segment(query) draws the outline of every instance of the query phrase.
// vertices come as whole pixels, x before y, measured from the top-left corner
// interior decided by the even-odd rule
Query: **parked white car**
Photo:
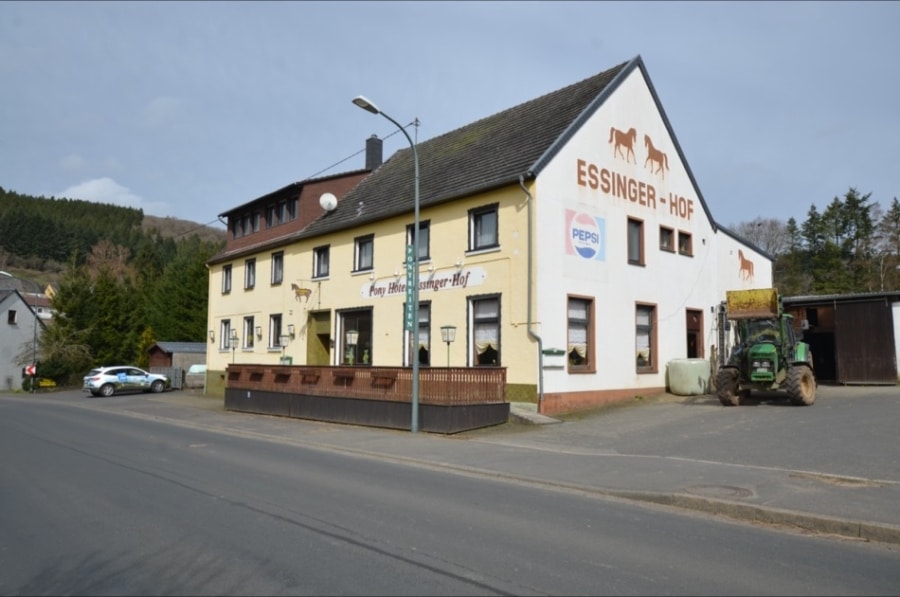
[[[84,378],[83,390],[97,396],[108,397],[118,393],[133,392],[149,392],[158,393],[171,388],[171,383],[168,377],[160,374],[154,374],[133,366],[108,366],[92,369]]]

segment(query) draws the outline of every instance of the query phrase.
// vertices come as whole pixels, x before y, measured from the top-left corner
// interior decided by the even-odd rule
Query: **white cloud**
[[[170,206],[164,202],[148,202],[111,178],[105,177],[88,180],[67,188],[55,196],[62,198],[79,199],[92,202],[117,205],[143,210],[145,214],[164,216],[170,212]]]

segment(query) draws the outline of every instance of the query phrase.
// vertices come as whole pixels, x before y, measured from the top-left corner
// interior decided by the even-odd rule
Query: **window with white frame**
[[[222,271],[222,293],[226,294],[231,292],[232,282],[232,265],[228,264],[223,266]]]
[[[282,322],[282,315],[280,314],[271,314],[269,317],[269,331],[268,348],[281,348]]]
[[[354,271],[365,271],[373,269],[374,257],[374,234],[364,236],[354,239]]]
[[[252,289],[255,287],[256,263],[256,258],[252,258],[245,261],[245,270],[244,289]]]
[[[230,340],[232,333],[231,323],[230,319],[224,319],[220,322],[219,339],[219,348],[222,350],[226,350],[230,348]]]
[[[470,300],[474,352],[472,356],[474,365],[479,366],[495,366],[500,365],[500,297],[485,297]]]
[[[330,273],[330,247],[327,245],[313,248],[313,278],[317,278],[328,277]]]
[[[495,248],[499,246],[498,231],[498,205],[493,205],[476,208],[469,210],[469,251],[474,251]]]
[[[245,316],[243,322],[243,348],[248,349],[252,349],[255,344],[254,316]]]
[[[415,349],[419,364],[427,366],[431,365],[431,361],[430,357],[432,353],[430,344],[431,340],[431,307],[430,302],[419,302],[419,313],[417,329],[417,336],[415,344]],[[410,364],[412,359],[407,359]]]
[[[418,249],[418,257],[419,261],[430,260],[430,221],[419,221]],[[408,224],[406,230],[406,242],[407,246],[417,244],[413,236],[414,224]]]
[[[587,298],[569,297],[568,301],[567,334],[567,356],[569,371],[583,371],[592,369],[594,358],[592,326],[593,314],[593,300]]]
[[[272,254],[271,277],[271,284],[282,284],[284,273],[284,252],[277,252]]]

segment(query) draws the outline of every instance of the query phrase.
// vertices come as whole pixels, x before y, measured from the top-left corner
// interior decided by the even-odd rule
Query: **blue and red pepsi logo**
[[[585,213],[566,210],[566,254],[577,255],[584,259],[605,261],[605,220]]]

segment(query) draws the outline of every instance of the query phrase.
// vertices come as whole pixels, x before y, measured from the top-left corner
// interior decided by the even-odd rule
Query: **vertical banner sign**
[[[406,246],[406,297],[405,320],[405,329],[411,332],[415,331],[414,296],[415,276],[413,259],[415,247],[411,244]]]

